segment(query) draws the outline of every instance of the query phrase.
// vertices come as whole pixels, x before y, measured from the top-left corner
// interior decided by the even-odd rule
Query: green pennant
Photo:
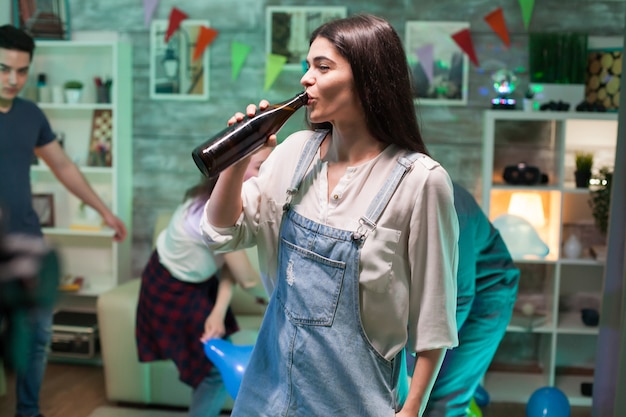
[[[273,54],[268,54],[266,63],[265,80],[264,90],[267,91],[273,84],[282,70],[287,60],[287,57],[281,55]]]
[[[231,55],[232,77],[233,81],[237,79],[245,61],[247,57],[251,50],[251,46],[242,43],[234,40],[231,44]]]
[[[524,26],[527,31],[529,26],[533,10],[535,0],[519,0],[519,3],[521,8]]]

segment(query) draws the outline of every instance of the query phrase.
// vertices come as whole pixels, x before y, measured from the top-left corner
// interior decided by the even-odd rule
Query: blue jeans
[[[31,310],[27,313],[26,320],[29,329],[31,330],[29,348],[26,354],[28,359],[26,367],[23,372],[18,372],[16,379],[16,390],[17,402],[16,411],[18,416],[28,417],[37,416],[39,413],[39,396],[40,390],[43,380],[47,358],[47,347],[51,337],[51,331],[53,310],[52,307],[38,307]]]
[[[189,410],[189,417],[218,417],[222,407],[228,395],[218,368],[215,365],[211,370],[208,376],[204,378],[200,384],[193,391],[191,404]]]

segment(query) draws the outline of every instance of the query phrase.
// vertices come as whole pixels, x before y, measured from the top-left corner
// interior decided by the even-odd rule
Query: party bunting
[[[287,60],[287,57],[281,55],[273,54],[268,54],[266,63],[265,80],[264,90],[267,91],[273,84],[282,70]]]
[[[416,49],[416,54],[418,58],[420,64],[423,70],[427,77],[428,81],[432,84],[433,80],[433,54],[434,48],[433,44],[428,44]]]
[[[170,13],[168,25],[164,40],[166,45],[169,41],[170,37],[177,31],[180,26],[181,22],[187,18],[188,18],[188,15],[179,9],[175,7],[173,7]]]
[[[240,72],[246,59],[252,48],[250,46],[234,40],[231,44],[231,54],[232,76],[233,81],[237,79]]]
[[[144,23],[146,27],[149,27],[153,16],[155,11],[158,6],[159,2],[159,0],[143,0],[144,10]]]
[[[500,7],[485,16],[484,20],[489,24],[494,32],[499,36],[506,46],[506,47],[510,47],[510,41],[508,32],[502,8]]]
[[[217,36],[218,35],[218,31],[212,28],[209,28],[203,25],[202,25],[199,32],[194,51],[192,61],[195,62],[204,52],[208,45],[210,45]]]
[[[533,10],[534,6],[535,0],[519,0],[519,3],[521,8],[524,26],[526,30],[528,30]]]
[[[452,38],[462,50],[464,52],[467,54],[476,67],[480,67],[474,48],[469,29],[466,28],[456,33],[451,35]]]

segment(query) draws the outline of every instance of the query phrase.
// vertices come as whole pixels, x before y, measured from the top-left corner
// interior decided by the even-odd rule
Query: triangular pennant
[[[193,55],[192,62],[195,62],[204,52],[208,45],[210,45],[217,36],[218,35],[218,31],[212,28],[209,28],[203,25],[200,28]]]
[[[147,28],[150,24],[155,11],[159,3],[159,0],[143,0],[144,10],[144,23]]]
[[[416,54],[418,58],[420,64],[430,84],[432,84],[433,80],[433,75],[434,70],[433,65],[433,55],[434,49],[433,44],[428,44],[416,49]]]
[[[267,91],[271,87],[278,76],[281,72],[287,60],[287,57],[281,55],[273,54],[268,54],[266,63],[265,80],[264,90]]]
[[[231,44],[231,54],[232,76],[233,81],[237,79],[240,72],[246,59],[252,48],[250,46],[234,40]]]
[[[511,46],[509,36],[504,17],[503,11],[501,7],[500,7],[485,16],[484,20],[490,25],[493,30],[501,39],[507,47]]]
[[[480,66],[475,52],[471,36],[470,30],[466,28],[456,33],[451,35],[452,38],[462,50],[464,52],[467,54],[476,67]]]
[[[166,45],[169,41],[170,37],[177,31],[180,26],[181,22],[186,19],[188,15],[179,9],[175,7],[173,7],[170,13],[168,25],[164,40]]]
[[[526,30],[528,30],[533,10],[534,6],[535,0],[519,0],[519,3],[521,8],[524,26]]]

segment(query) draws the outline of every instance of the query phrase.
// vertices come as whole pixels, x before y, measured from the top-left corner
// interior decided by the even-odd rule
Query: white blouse
[[[176,278],[181,281],[193,283],[203,282],[220,270],[224,263],[223,255],[213,253],[206,245],[199,231],[200,216],[192,210],[194,201],[190,199],[178,206],[166,228],[157,236],[156,245],[160,263]],[[193,221],[195,228],[190,226]]]
[[[429,157],[424,156],[414,163],[383,212],[374,231],[368,236],[361,250],[360,269],[360,301],[362,326],[374,348],[387,359],[391,359],[408,343],[409,352],[453,347],[458,344],[456,325],[456,277],[458,258],[458,221],[454,207],[452,183],[446,171]],[[280,224],[287,193],[303,146],[313,133],[309,130],[295,133],[278,145],[261,167],[258,177],[246,181],[242,190],[243,212],[236,225],[229,228],[216,228],[208,223],[206,215],[202,218],[201,229],[208,243],[217,251],[227,251],[257,245],[262,278],[269,295],[275,288]],[[396,158],[405,152],[391,144],[380,154],[364,164],[348,168],[328,199],[327,164],[320,159],[319,150],[309,169],[314,171],[313,175],[307,175],[292,201],[292,207],[298,213],[316,222],[340,229],[353,231],[357,229],[360,219],[396,164]]]

